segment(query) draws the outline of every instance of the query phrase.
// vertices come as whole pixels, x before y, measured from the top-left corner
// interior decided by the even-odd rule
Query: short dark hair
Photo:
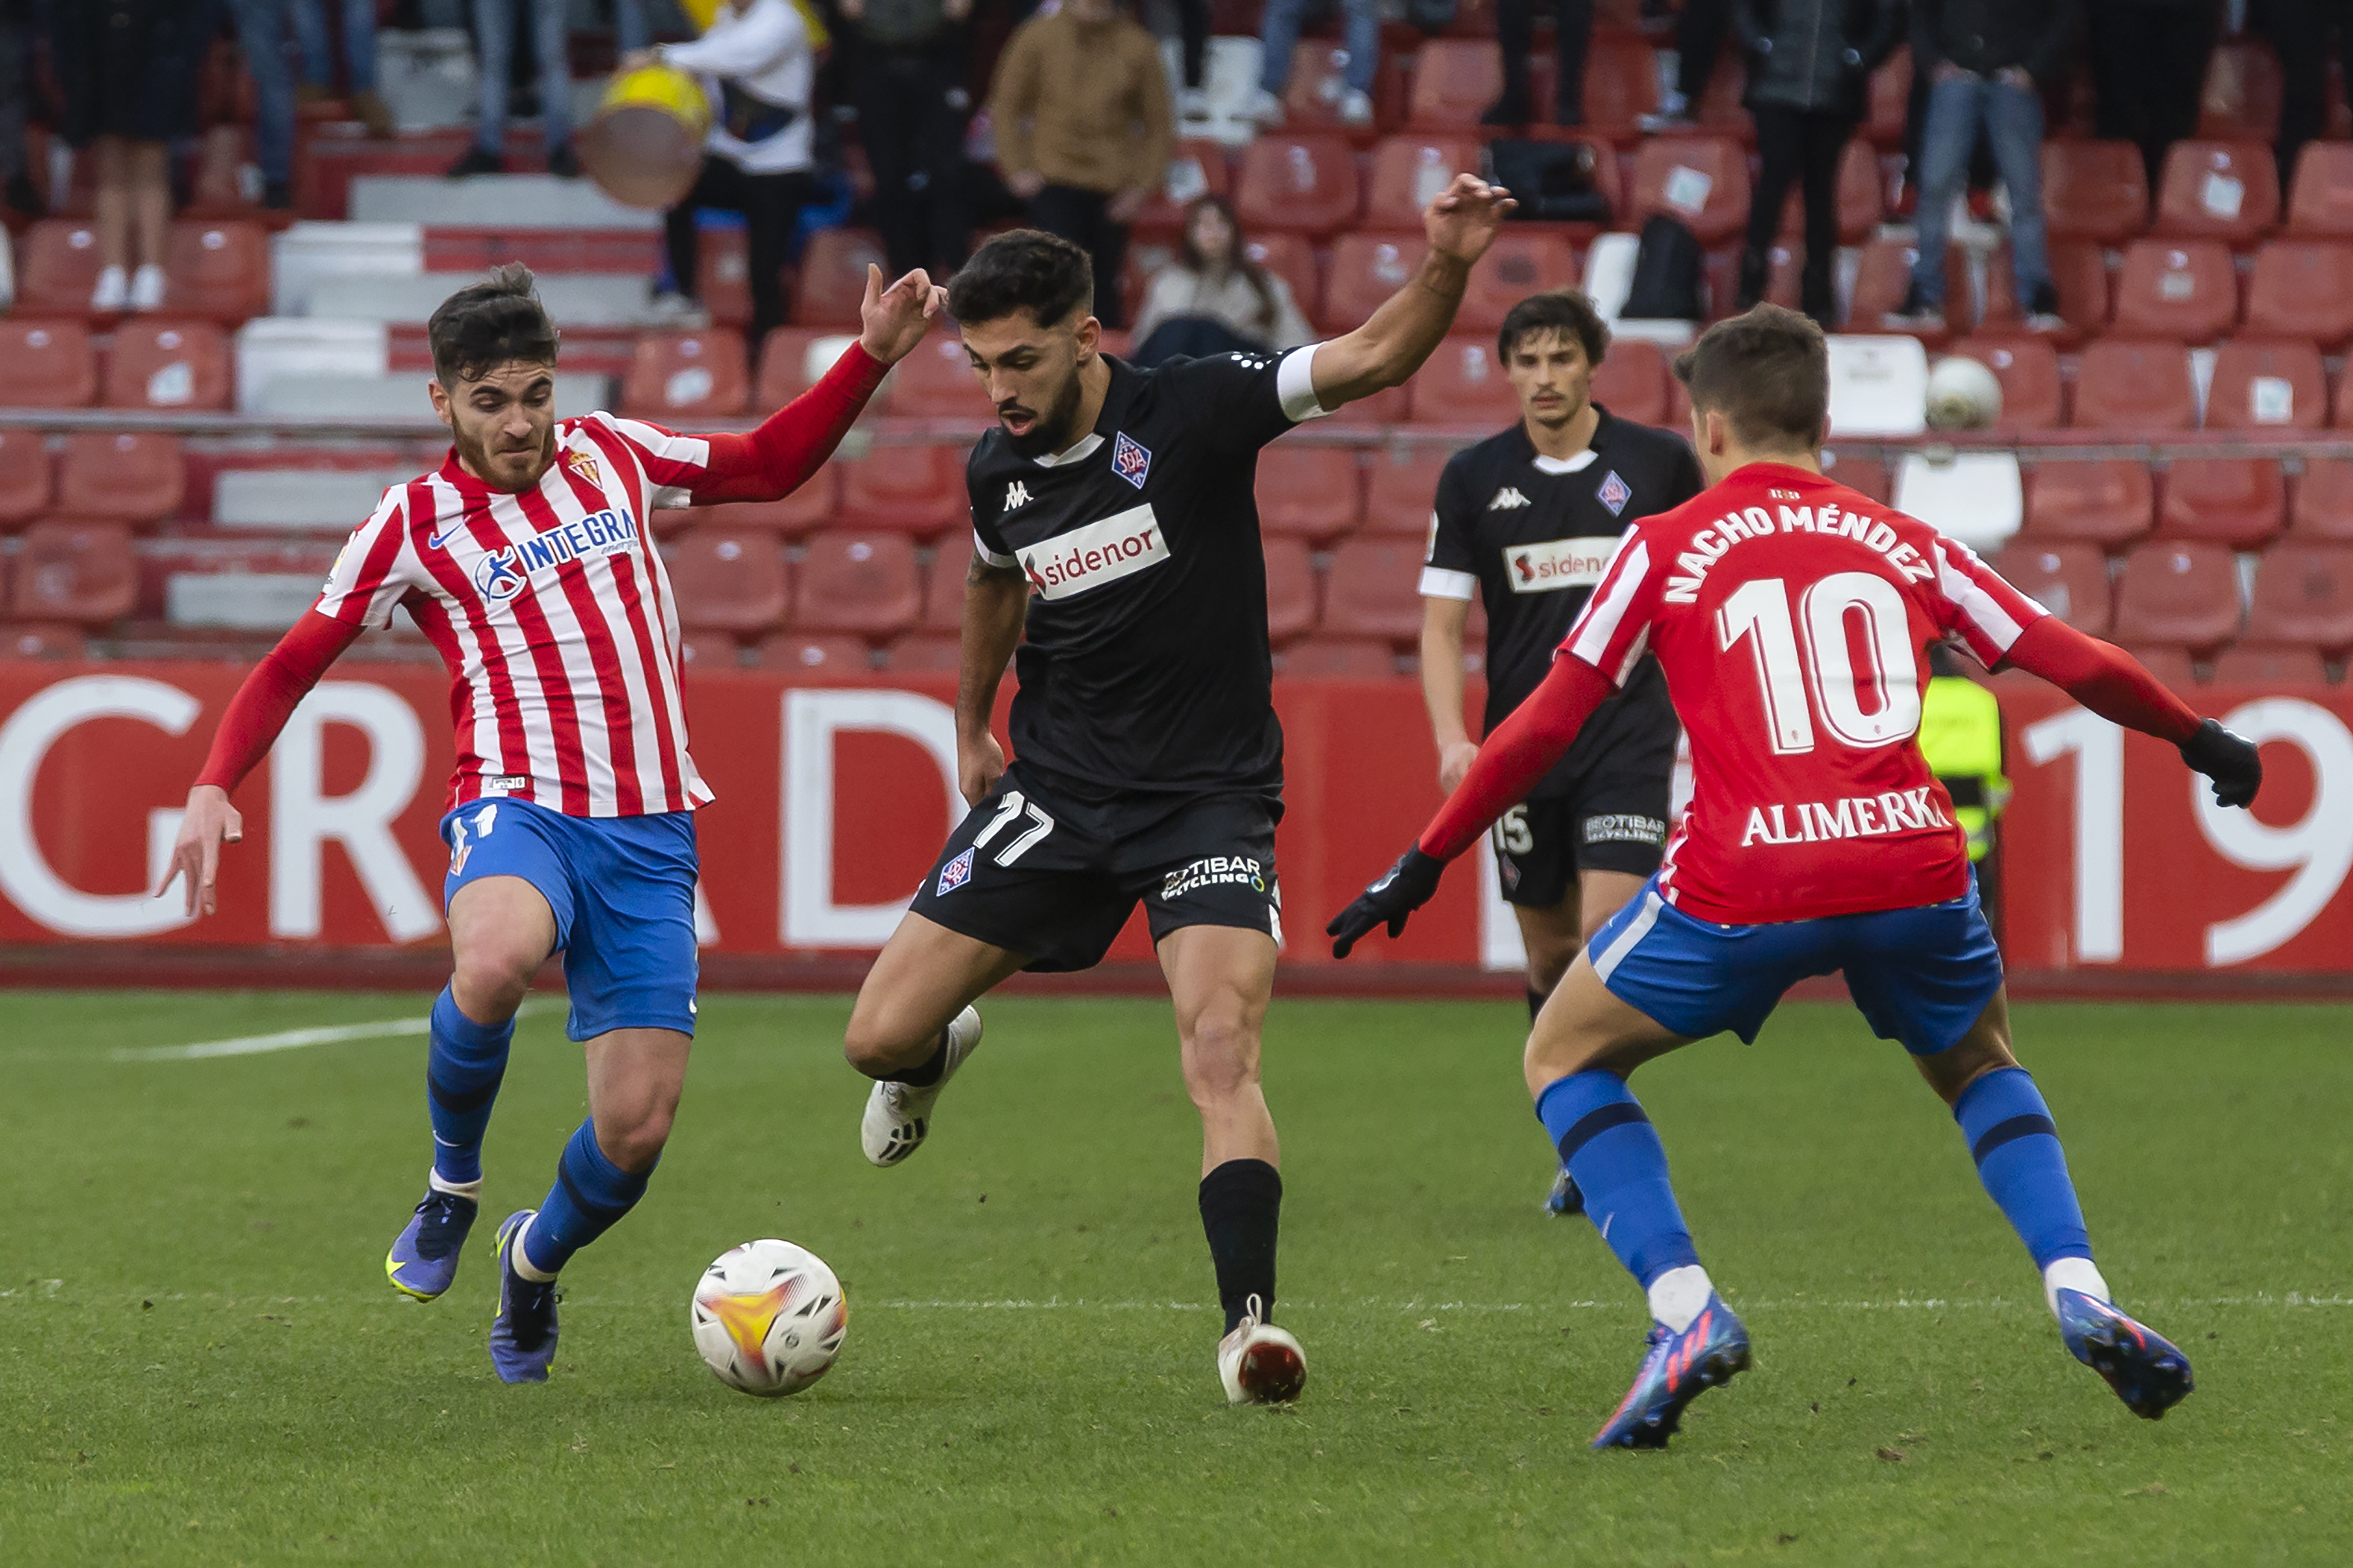
[[[1820,325],[1800,313],[1762,302],[1743,314],[1715,323],[1673,362],[1673,372],[1688,389],[1695,410],[1720,412],[1729,422],[1734,438],[1746,447],[1775,447],[1796,443],[1810,448],[1820,442],[1827,421],[1830,389],[1826,342]]]
[[[1504,318],[1497,338],[1499,358],[1507,364],[1524,338],[1533,333],[1557,332],[1576,338],[1581,344],[1588,364],[1599,366],[1605,357],[1610,340],[1610,331],[1586,294],[1573,288],[1560,288],[1534,294],[1515,303]]]
[[[458,290],[439,305],[427,322],[428,344],[436,375],[446,387],[479,376],[498,365],[519,360],[553,366],[557,359],[559,334],[540,301],[532,270],[517,261],[494,269],[484,281]]]
[[[1040,325],[1058,323],[1092,302],[1094,295],[1093,270],[1088,252],[1070,240],[1036,229],[1018,229],[996,235],[982,245],[955,274],[949,285],[948,311],[959,323],[994,322],[1027,310]]]

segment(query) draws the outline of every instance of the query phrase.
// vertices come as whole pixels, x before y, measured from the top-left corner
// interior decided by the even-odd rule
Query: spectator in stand
[[[505,172],[503,152],[518,6],[528,14],[538,68],[542,137],[548,172],[565,178],[577,178],[581,168],[570,138],[570,83],[567,0],[473,0],[480,110],[474,143],[447,172],[449,178]]]
[[[341,34],[347,80],[345,93],[353,116],[365,124],[372,138],[389,139],[396,132],[390,109],[376,90],[375,48],[376,0],[340,0]],[[301,102],[324,101],[339,96],[334,90],[334,61],[326,13],[333,0],[291,0],[294,26],[302,56],[302,82],[297,97]]]
[[[1496,25],[1504,82],[1503,94],[1482,116],[1482,125],[1509,126],[1529,123],[1535,118],[1529,82],[1528,63],[1534,51],[1533,0],[1496,0]],[[1583,123],[1582,91],[1593,20],[1593,0],[1555,0],[1556,37],[1555,123],[1572,127]]]
[[[1267,127],[1281,126],[1286,117],[1282,99],[1292,74],[1298,39],[1311,5],[1311,0],[1266,0],[1261,22],[1261,80],[1246,111],[1247,117]],[[1343,95],[1338,109],[1342,123],[1354,126],[1371,125],[1374,112],[1371,94],[1378,70],[1380,19],[1375,0],[1340,0],[1344,19],[1344,39],[1347,58]]]
[[[2283,101],[2276,153],[2280,187],[2284,196],[2292,189],[2295,163],[2305,143],[2323,137],[2326,124],[2329,29],[2346,13],[2343,5],[2329,0],[2274,0],[2256,14],[2263,18],[2263,30],[2274,44],[2283,75]],[[2340,34],[2337,44],[2340,65],[2346,60],[2350,38]]]
[[[703,34],[692,42],[662,45],[622,60],[627,69],[658,60],[702,78],[715,109],[702,168],[694,188],[666,217],[667,249],[674,291],[657,301],[657,311],[677,321],[701,316],[691,304],[699,270],[698,208],[740,211],[745,218],[753,313],[751,341],[754,350],[786,316],[781,277],[800,209],[813,199],[811,104],[813,54],[807,24],[795,0],[723,0]]]
[[[1869,77],[1899,43],[1905,22],[1901,0],[1736,0],[1734,22],[1748,62],[1745,101],[1757,126],[1761,168],[1752,200],[1738,281],[1736,309],[1744,312],[1762,300],[1767,280],[1768,253],[1793,182],[1802,188],[1805,249],[1800,291],[1801,310],[1828,331],[1837,326],[1833,274],[1838,241],[1838,174],[1842,153],[1865,112]]]
[[[46,203],[29,175],[26,139],[26,113],[31,86],[30,69],[33,26],[29,0],[0,0],[0,196],[16,213],[35,218],[46,214]]]
[[[2172,143],[2196,134],[2205,71],[2217,37],[2220,12],[2214,0],[2090,0],[2090,57],[2095,97],[2095,135],[2135,142],[2142,152],[2150,191],[2160,186],[2164,154]]]
[[[1137,345],[1130,359],[1148,368],[1177,356],[1201,357],[1228,352],[1290,349],[1311,341],[1313,334],[1284,280],[1250,260],[1233,208],[1222,196],[1204,196],[1187,207],[1178,260],[1154,275],[1132,334]]]
[[[1206,53],[1210,26],[1210,0],[1176,0],[1179,21],[1181,76],[1182,85],[1176,99],[1179,120],[1200,129],[1211,117],[1205,85]]]
[[[840,0],[840,14],[859,36],[858,132],[875,183],[874,211],[893,278],[921,267],[935,277],[949,277],[962,265],[968,249],[970,219],[963,185],[964,141],[971,110],[964,26],[972,0]]]
[[[1677,62],[1675,85],[1662,94],[1657,111],[1639,117],[1641,129],[1649,133],[1672,132],[1694,128],[1696,109],[1703,100],[1732,21],[1731,0],[1685,0],[1676,16],[1675,30]]]
[[[291,207],[291,171],[298,103],[331,100],[333,66],[320,0],[231,0],[242,52],[256,90],[255,146],[264,182],[263,206],[280,211]],[[352,83],[352,109],[368,126],[371,136],[390,137],[395,132],[389,109],[375,90],[375,9],[372,0],[343,0],[344,40]],[[286,52],[290,27],[299,38],[302,58],[302,79],[299,90]]]
[[[998,163],[1008,188],[1027,204],[1032,224],[1087,249],[1092,260],[1096,317],[1109,329],[1122,325],[1120,275],[1127,242],[1127,226],[1164,182],[1174,139],[1172,107],[1155,39],[1112,0],[1064,0],[1056,13],[1034,16],[1015,31],[999,59],[990,104]]]
[[[1930,74],[1933,82],[1924,131],[1917,214],[1917,253],[1905,302],[1884,323],[1897,330],[1935,333],[1944,330],[1947,238],[1952,207],[1967,186],[1971,155],[1981,132],[1990,147],[2010,202],[2010,237],[2018,302],[2031,331],[2052,331],[2062,325],[2047,251],[2039,164],[2044,128],[2042,90],[2062,69],[2079,18],[2074,0],[1915,0],[1912,29],[1914,69]]]
[[[64,134],[70,146],[91,154],[96,173],[95,221],[100,270],[90,304],[96,313],[153,312],[165,304],[164,247],[172,207],[168,174],[169,143],[196,134],[198,84],[205,52],[218,23],[210,0],[80,0],[50,10],[51,53],[65,99]]]

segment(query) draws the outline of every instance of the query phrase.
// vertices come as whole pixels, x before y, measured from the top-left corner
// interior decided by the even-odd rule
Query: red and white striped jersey
[[[556,458],[535,487],[515,494],[491,489],[462,469],[454,450],[438,471],[393,489],[342,549],[315,610],[344,622],[380,629],[404,605],[450,669],[458,747],[449,805],[485,796],[522,799],[573,816],[614,817],[690,810],[713,798],[691,762],[679,679],[680,623],[670,585],[649,528],[657,490],[694,488],[712,466],[709,441],[601,412],[555,424]]]
[[[1990,668],[2045,610],[2000,577],[1956,540],[1818,474],[1781,464],[1748,464],[1680,508],[1642,520],[1628,532],[1561,649],[1621,685],[1645,651],[1656,655],[1691,744],[1694,792],[1668,844],[1658,886],[1685,914],[1725,924],[1754,924],[1918,906],[1958,897],[1968,888],[1966,838],[1915,741],[1929,671],[1926,646],[1957,634]]]

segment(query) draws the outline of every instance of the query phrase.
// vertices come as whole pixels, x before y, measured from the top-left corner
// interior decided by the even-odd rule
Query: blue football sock
[[[1538,1097],[1536,1110],[1584,1198],[1584,1211],[1621,1262],[1646,1288],[1668,1270],[1699,1262],[1673,1194],[1662,1143],[1650,1121],[1620,1076],[1607,1071],[1589,1070],[1554,1082]]]
[[[507,1061],[515,1022],[512,1018],[492,1026],[475,1022],[460,1011],[446,985],[431,1010],[428,1059],[428,1105],[436,1144],[434,1171],[443,1181],[461,1186],[480,1181],[480,1149]]]
[[[578,1249],[595,1240],[630,1210],[645,1192],[650,1172],[634,1175],[615,1165],[601,1152],[591,1120],[582,1123],[565,1148],[554,1184],[525,1234],[522,1248],[532,1268],[545,1277],[554,1277]]]
[[[1966,1137],[1984,1186],[2026,1245],[2038,1269],[2046,1269],[2058,1258],[2092,1256],[2086,1227],[2049,1109],[2029,1073],[2012,1066],[1988,1073],[1968,1086],[1953,1107],[1955,1118]]]

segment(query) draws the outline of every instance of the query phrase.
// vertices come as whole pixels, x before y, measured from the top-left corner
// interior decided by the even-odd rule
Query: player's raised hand
[[[2184,761],[2191,769],[2211,779],[2216,801],[2222,806],[2246,808],[2256,796],[2262,781],[2263,768],[2257,746],[2210,718],[2205,718],[2194,737],[2179,747]]]
[[[1446,863],[1424,853],[1416,844],[1326,926],[1327,935],[1334,938],[1333,950],[1335,959],[1345,959],[1356,942],[1385,923],[1390,938],[1400,936],[1410,913],[1425,903],[1435,892]]]
[[[913,350],[928,332],[932,320],[945,309],[946,290],[932,283],[925,270],[916,269],[886,286],[881,268],[870,261],[861,309],[862,331],[860,342],[869,354],[886,364],[895,363]]]
[[[1504,217],[1517,205],[1504,186],[1493,185],[1469,174],[1457,174],[1449,186],[1431,202],[1423,214],[1426,236],[1433,249],[1466,263],[1475,262],[1492,244]]]
[[[185,912],[192,916],[216,913],[216,885],[222,843],[240,843],[242,837],[242,815],[230,804],[227,791],[215,785],[198,785],[191,790],[171,859],[154,896],[164,897],[175,879],[185,880]]]

